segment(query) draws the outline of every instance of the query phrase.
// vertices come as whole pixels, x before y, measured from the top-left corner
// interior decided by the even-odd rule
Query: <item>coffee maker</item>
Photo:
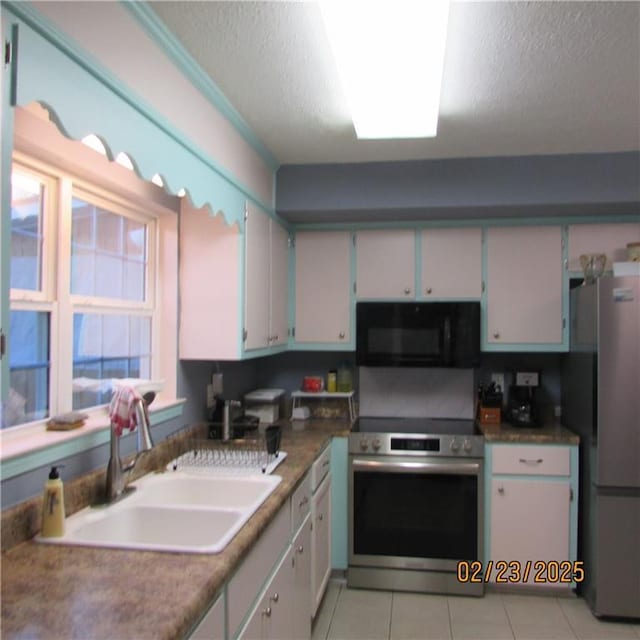
[[[510,386],[509,393],[509,401],[507,411],[507,419],[513,426],[522,427],[534,427],[539,426],[539,419],[537,407],[534,396],[539,385],[539,372],[516,372],[514,376],[514,384]]]

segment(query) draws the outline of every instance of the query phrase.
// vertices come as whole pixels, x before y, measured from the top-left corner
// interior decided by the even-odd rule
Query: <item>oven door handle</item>
[[[353,471],[405,473],[436,474],[446,473],[456,475],[476,475],[480,473],[481,467],[480,463],[467,461],[463,462],[436,462],[414,461],[400,461],[388,462],[373,460],[367,460],[355,458],[351,461]]]

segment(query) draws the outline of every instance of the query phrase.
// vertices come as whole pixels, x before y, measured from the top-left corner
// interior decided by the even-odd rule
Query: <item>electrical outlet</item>
[[[504,382],[504,374],[502,373],[492,373],[491,376],[491,382],[495,383],[496,387],[499,387],[503,392],[505,391]]]
[[[215,397],[213,384],[208,384],[206,390],[206,404],[207,408],[213,408],[215,404]]]
[[[211,384],[213,391],[214,396],[219,396],[223,394],[223,373],[214,373],[212,376],[212,384]]]

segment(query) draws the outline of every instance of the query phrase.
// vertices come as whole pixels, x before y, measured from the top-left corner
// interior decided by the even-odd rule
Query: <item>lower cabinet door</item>
[[[331,572],[331,528],[332,524],[331,509],[331,476],[327,475],[312,498],[312,518],[313,522],[312,539],[311,593],[312,599],[312,616],[315,616],[325,591]]]
[[[292,627],[291,608],[293,588],[292,577],[292,563],[293,549],[291,546],[282,560],[254,610],[249,620],[239,636],[244,640],[284,640],[292,637]]]
[[[490,578],[491,582],[522,583],[526,574],[528,584],[539,586],[559,586],[551,583],[555,578],[556,569],[548,564],[569,560],[570,547],[569,540],[570,506],[571,491],[569,481],[551,481],[531,479],[507,479],[493,478],[491,502],[491,542],[490,559],[494,562]],[[497,561],[512,563],[501,575],[496,566]],[[519,571],[521,576],[514,575]]]
[[[311,558],[312,549],[311,538],[312,519],[309,515],[296,536],[292,545],[292,555],[291,560],[293,588],[291,603],[291,610],[292,638],[299,640],[308,639],[311,634]]]

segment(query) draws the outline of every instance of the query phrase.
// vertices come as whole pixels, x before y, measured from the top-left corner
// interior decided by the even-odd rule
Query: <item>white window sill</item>
[[[108,410],[106,406],[88,412],[89,416],[82,428],[69,431],[46,431],[46,420],[0,431],[0,478],[4,480],[42,466],[52,464],[64,458],[110,442]],[[165,400],[158,397],[149,409],[149,414],[152,426],[180,416],[186,400],[182,398]]]

